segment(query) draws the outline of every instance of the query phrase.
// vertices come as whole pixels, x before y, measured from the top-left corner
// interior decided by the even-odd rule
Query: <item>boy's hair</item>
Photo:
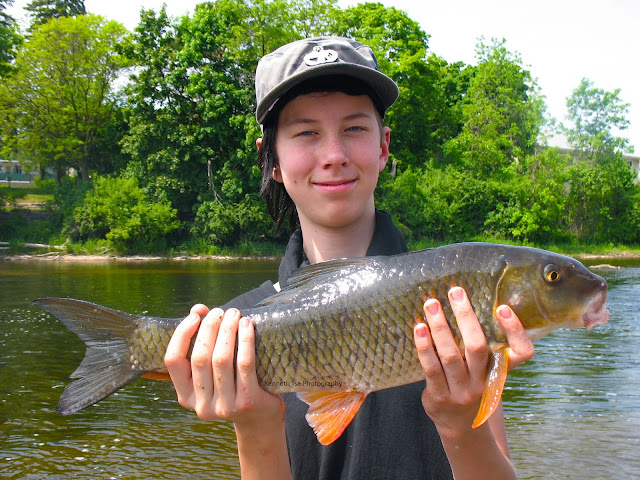
[[[270,112],[263,122],[262,143],[258,151],[258,162],[262,175],[262,182],[260,194],[265,198],[269,214],[275,223],[277,232],[285,220],[292,232],[299,224],[296,206],[283,185],[273,179],[273,170],[279,163],[276,147],[276,140],[280,113],[289,102],[300,95],[315,93],[331,93],[338,92],[353,96],[366,95],[370,97],[378,114],[378,121],[383,139],[383,122],[385,111],[384,105],[379,97],[373,89],[363,82],[353,77],[341,75],[330,75],[325,77],[316,77],[297,85],[280,98],[274,109]]]

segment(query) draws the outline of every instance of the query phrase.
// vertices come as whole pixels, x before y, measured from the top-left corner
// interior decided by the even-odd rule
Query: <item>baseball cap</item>
[[[378,62],[371,48],[359,42],[344,37],[328,36],[299,40],[285,45],[265,56],[258,63],[255,80],[257,105],[256,118],[261,125],[279,99],[295,86],[307,80],[327,75],[340,75],[353,77],[363,82],[377,94],[382,105],[385,110],[395,102],[399,93],[398,88],[393,80],[379,71]]]

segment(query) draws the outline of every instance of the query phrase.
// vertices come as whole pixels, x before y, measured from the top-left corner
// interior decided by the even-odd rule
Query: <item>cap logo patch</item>
[[[337,61],[338,55],[336,51],[331,49],[324,49],[320,46],[316,46],[311,53],[305,55],[304,60],[305,64],[309,66],[314,66],[326,63],[329,63]]]

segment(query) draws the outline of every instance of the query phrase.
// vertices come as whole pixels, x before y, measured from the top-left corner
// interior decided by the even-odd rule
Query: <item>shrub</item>
[[[256,240],[264,238],[266,234],[272,230],[272,223],[262,199],[254,194],[248,194],[239,203],[222,203],[216,200],[205,200],[197,207],[196,216],[191,231],[193,237],[202,237],[217,245],[231,245],[241,240]]]
[[[177,213],[166,199],[149,198],[133,178],[96,177],[93,183],[93,190],[87,192],[82,205],[75,208],[73,214],[73,224],[69,229],[70,235],[76,239],[105,238],[110,246],[119,252],[126,253],[155,251],[167,246],[165,236],[179,228],[181,223],[176,219]]]

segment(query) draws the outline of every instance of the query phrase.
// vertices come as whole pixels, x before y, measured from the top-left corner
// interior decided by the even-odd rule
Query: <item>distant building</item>
[[[0,184],[3,185],[11,184],[20,185],[28,184],[32,183],[33,179],[38,174],[26,173],[23,165],[20,161],[10,160],[0,160]]]
[[[15,160],[8,160],[0,159],[0,185],[29,186],[33,184],[34,179],[39,177],[39,172],[31,172],[24,166],[22,162]],[[47,168],[46,175],[47,178],[53,178],[52,171]]]
[[[626,155],[624,157],[630,164],[636,175],[635,181],[640,183],[640,156],[636,156]]]

